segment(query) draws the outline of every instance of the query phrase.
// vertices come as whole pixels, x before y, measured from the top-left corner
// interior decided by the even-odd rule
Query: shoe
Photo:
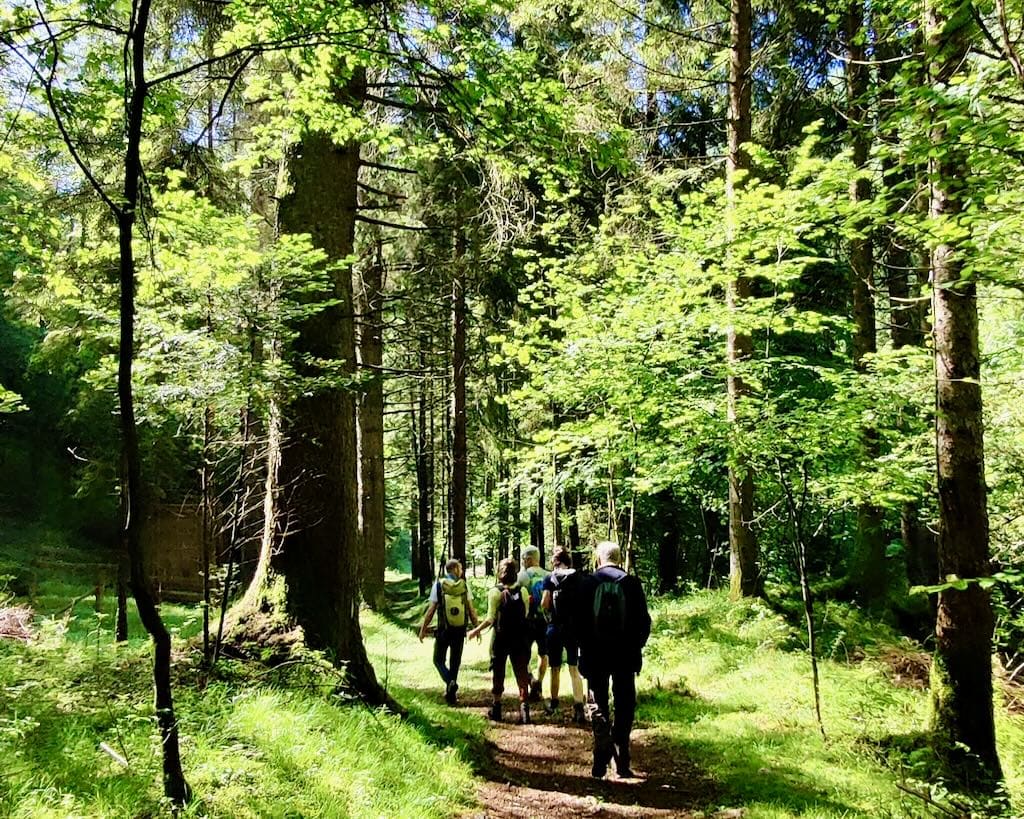
[[[595,747],[591,774],[593,778],[600,779],[604,777],[607,772],[608,766],[611,756],[607,751],[601,750]]]
[[[528,702],[523,702],[520,709],[521,723],[525,725],[527,724],[531,724],[530,711],[530,707]]]
[[[542,698],[542,682],[540,679],[536,679],[531,682],[530,689],[530,701],[536,702],[540,702]]]
[[[617,775],[621,778],[632,778],[636,775],[632,770],[630,764],[630,752],[628,743],[624,745],[616,743],[614,746],[615,751],[614,756]]]
[[[453,706],[457,704],[457,696],[458,684],[454,681],[450,681],[446,687],[445,700],[448,704]]]
[[[585,724],[584,703],[573,703],[573,715],[572,720],[574,724],[581,725]]]
[[[502,708],[500,702],[495,702],[489,710],[488,713],[488,717],[493,721],[500,722],[502,719]]]
[[[551,699],[544,709],[547,715],[553,715],[557,712],[558,708],[558,699]]]

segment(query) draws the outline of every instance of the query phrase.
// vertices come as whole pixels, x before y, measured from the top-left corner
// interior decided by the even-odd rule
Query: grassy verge
[[[188,640],[199,628],[196,607],[164,605],[163,615],[175,632],[176,697],[186,775],[197,797],[184,816],[207,817],[447,817],[465,808],[472,798],[471,771],[458,747],[448,748],[442,729],[424,730],[433,710],[425,703],[418,719],[404,720],[343,701],[333,694],[338,678],[313,661],[272,670],[224,661],[212,678],[201,674]],[[40,576],[32,598],[38,610],[60,616],[38,618],[39,634],[30,645],[0,640],[0,804],[0,815],[15,817],[138,817],[166,813],[161,801],[159,745],[152,704],[149,642],[136,622],[128,645],[112,645],[113,598],[106,599],[99,613],[91,597],[66,610],[67,604],[90,588],[80,578]],[[5,521],[0,554],[14,566],[35,539],[59,548],[62,535],[33,528],[16,536]],[[452,737],[473,735],[467,726],[451,725]],[[128,761],[126,767],[100,748],[102,742]]]

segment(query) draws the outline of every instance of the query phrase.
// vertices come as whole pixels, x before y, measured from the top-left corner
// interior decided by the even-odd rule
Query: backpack
[[[509,589],[502,588],[501,597],[497,611],[497,617],[494,626],[496,635],[500,637],[517,639],[522,637],[525,631],[526,623],[526,611],[523,603],[522,588]]]
[[[593,636],[598,643],[614,646],[622,646],[625,642],[627,634],[627,604],[622,582],[629,575],[625,575],[617,580],[603,580],[596,588],[593,600],[593,621],[594,627]]]
[[[552,622],[557,625],[565,627],[571,625],[580,575],[577,571],[554,571],[550,576],[550,581],[552,596]]]
[[[524,587],[529,594],[529,619],[536,620],[543,617],[541,606],[541,601],[543,594],[543,583],[548,574],[542,571],[536,573],[528,572],[530,580],[528,585]]]
[[[438,594],[439,608],[442,614],[442,622],[444,627],[462,628],[466,626],[466,609],[467,589],[465,581],[461,579],[455,580],[444,578],[438,582]]]

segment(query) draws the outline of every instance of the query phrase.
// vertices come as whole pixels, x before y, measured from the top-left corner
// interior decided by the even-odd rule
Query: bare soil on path
[[[743,811],[708,811],[719,790],[713,779],[653,731],[641,728],[632,734],[632,765],[636,778],[618,779],[613,764],[603,780],[591,777],[592,739],[589,725],[578,726],[571,723],[571,706],[565,703],[554,716],[545,715],[541,703],[531,704],[531,725],[520,725],[517,704],[507,696],[504,703],[509,712],[501,723],[493,723],[488,738],[488,757],[480,772],[486,780],[476,791],[483,810],[470,811],[469,816],[491,819],[523,819],[537,817],[724,817],[740,817]],[[487,692],[466,692],[458,707],[486,710],[490,701]]]

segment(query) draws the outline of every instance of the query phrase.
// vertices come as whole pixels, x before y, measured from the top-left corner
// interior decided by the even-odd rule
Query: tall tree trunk
[[[727,127],[728,146],[726,166],[726,192],[729,211],[733,210],[740,177],[750,170],[749,158],[742,146],[751,140],[751,0],[730,0],[730,15],[729,109]],[[754,481],[741,444],[734,447],[728,473],[729,499],[730,581],[731,592],[734,597],[758,595],[761,589],[758,542],[753,528],[754,508]],[[739,404],[750,391],[737,369],[752,355],[752,341],[749,332],[736,327],[735,316],[750,295],[750,281],[741,273],[736,273],[727,287],[727,308],[733,316],[727,333],[727,356],[729,368],[727,379],[728,420],[734,428],[743,426],[738,412]],[[730,215],[730,237],[736,232]]]
[[[522,535],[521,523],[522,515],[522,494],[521,485],[516,484],[513,494],[512,517],[511,516],[512,525],[511,530],[513,549],[513,557],[521,566]]]
[[[538,549],[540,553],[540,564],[543,565],[544,559],[545,526],[544,513],[544,498],[542,493],[538,495],[536,503],[530,514],[530,529],[531,545]]]
[[[856,0],[847,11],[847,58],[846,62],[847,118],[855,175],[849,190],[850,201],[855,211],[865,206],[872,199],[872,188],[868,173],[871,132],[867,105],[868,77],[865,53],[864,5]],[[858,373],[865,375],[868,357],[877,351],[874,295],[874,250],[870,218],[855,214],[854,229],[856,233],[850,242],[850,257],[854,327],[853,344],[853,365]],[[886,542],[883,511],[875,504],[865,500],[858,503],[856,537],[851,563],[850,580],[855,593],[864,604],[872,607],[884,604],[887,597]],[[879,455],[877,430],[866,428],[862,433],[864,464],[871,464]]]
[[[268,591],[278,575],[286,586],[285,606],[288,619],[301,627],[308,645],[327,650],[336,663],[343,664],[349,683],[369,702],[384,703],[389,700],[378,683],[363,644],[359,621],[358,476],[355,393],[349,386],[327,383],[295,396],[282,408],[276,518],[282,523],[278,536],[264,538],[264,552],[279,540],[271,555],[261,554],[263,578],[256,578]],[[278,201],[278,223],[281,233],[307,233],[328,259],[326,303],[296,321],[293,351],[298,376],[322,380],[324,368],[314,362],[327,362],[350,379],[355,373],[355,334],[351,269],[342,262],[353,254],[359,159],[359,143],[335,144],[327,133],[307,130],[286,161],[292,190]],[[365,87],[365,76],[358,70],[337,95],[339,102],[358,105]],[[268,593],[254,592],[246,598],[262,597],[261,606],[271,605]]]
[[[936,383],[936,442],[939,513],[939,572],[941,577],[980,578],[990,575],[987,507],[984,466],[982,405],[976,285],[963,271],[962,249],[946,241],[932,249],[932,266]],[[969,768],[971,759],[979,760],[993,779],[1002,777],[995,736],[991,661],[994,618],[988,592],[974,581],[964,590],[950,589],[939,593],[935,653],[932,669],[932,733],[940,750]],[[941,109],[952,79],[968,55],[971,12],[964,2],[950,10],[934,1],[927,6],[927,51],[933,90],[939,99],[931,127],[930,142],[942,151],[931,160],[931,217],[949,222],[962,212],[967,164],[965,151],[946,133],[949,112]],[[972,753],[970,758],[956,750],[964,746]]]
[[[467,489],[467,469],[468,465],[467,442],[466,381],[467,372],[466,349],[467,314],[466,301],[465,237],[461,229],[456,232],[455,245],[455,273],[452,284],[452,411],[451,424],[452,430],[451,509],[451,556],[466,565]]]
[[[419,587],[421,596],[426,594],[433,580],[433,562],[434,540],[433,517],[433,461],[428,438],[428,392],[426,370],[428,341],[425,336],[420,339],[419,361],[422,374],[419,383],[418,402],[419,406],[416,466],[417,475],[419,534]]]
[[[181,765],[178,729],[174,708],[171,683],[171,638],[161,618],[146,568],[141,540],[141,527],[146,513],[141,482],[141,460],[134,408],[133,381],[136,270],[133,251],[133,231],[140,199],[142,168],[140,153],[144,112],[149,89],[145,75],[146,38],[151,6],[150,0],[141,0],[136,7],[126,49],[130,54],[131,70],[125,138],[123,199],[115,212],[119,244],[119,313],[120,325],[117,387],[122,451],[122,483],[123,537],[129,562],[131,586],[140,618],[154,645],[153,674],[156,712],[161,738],[164,795],[177,807],[188,802],[190,793]]]
[[[360,461],[362,571],[361,576],[363,597],[374,611],[384,607],[384,575],[386,564],[384,442],[384,392],[381,368],[383,363],[383,339],[382,312],[384,277],[382,249],[378,240],[375,259],[366,269],[362,270],[359,311],[361,318],[359,356],[361,367],[369,373],[359,405]]]

